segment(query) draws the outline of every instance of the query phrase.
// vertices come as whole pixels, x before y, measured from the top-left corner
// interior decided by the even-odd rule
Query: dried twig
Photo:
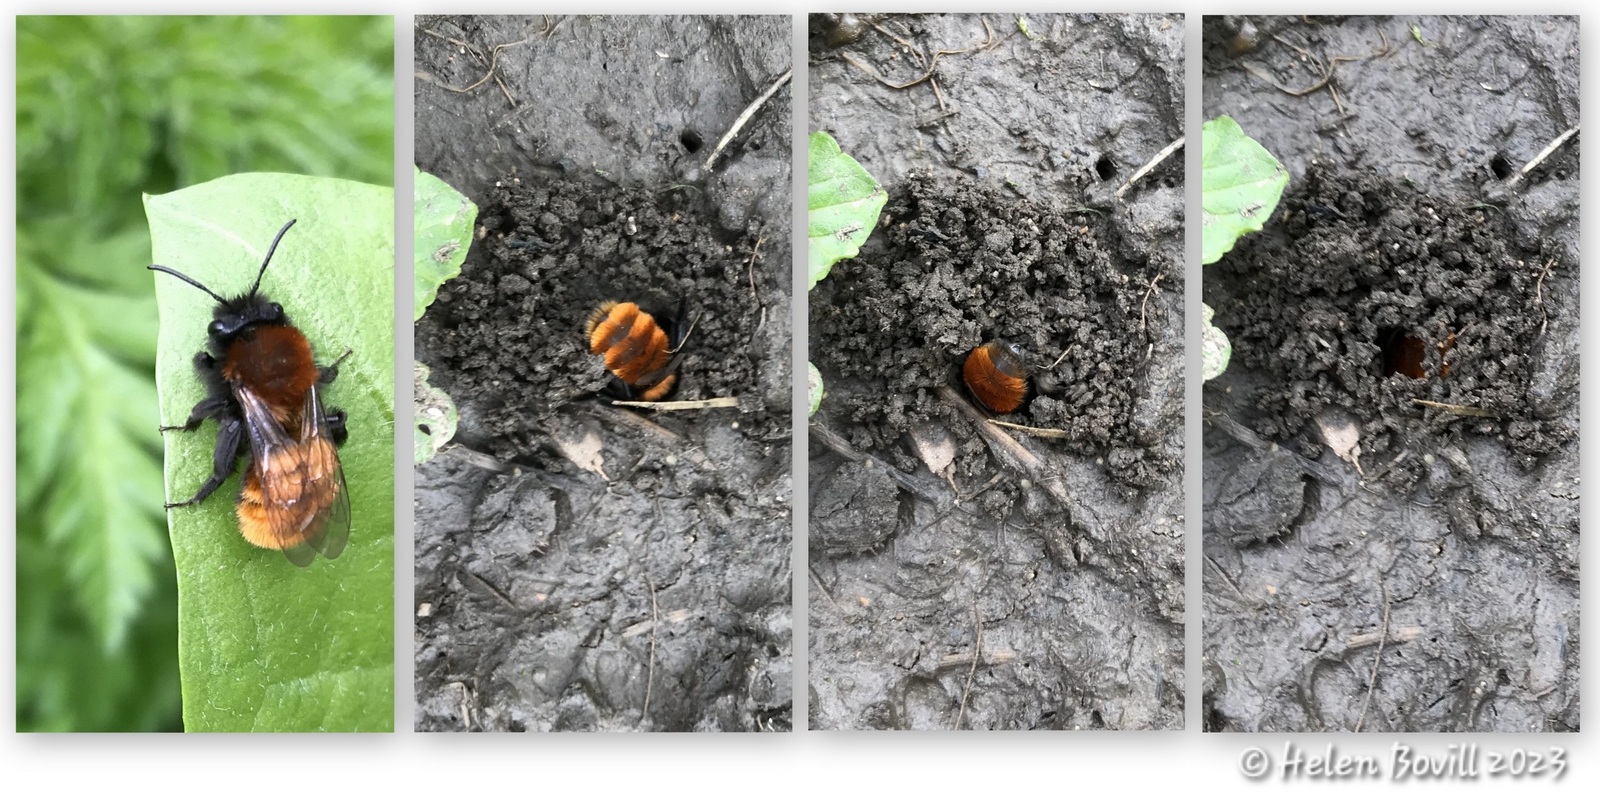
[[[1159,273],[1153,277],[1145,293],[1141,302],[1140,328],[1141,334],[1147,330],[1146,308],[1149,299],[1153,293],[1159,281],[1164,277],[1164,273]]]
[[[496,72],[498,64],[498,58],[502,50],[527,43],[527,38],[517,41],[496,45],[493,49],[488,70],[482,78],[467,87],[458,88],[440,83],[441,88],[457,93],[470,93],[492,79],[496,79]],[[502,83],[501,89],[506,92],[507,99],[516,105]],[[446,39],[454,43],[459,43],[452,39]]]
[[[1033,427],[995,419],[989,419],[991,424],[1045,438],[1063,439],[1070,438],[1071,433],[1065,430]]]
[[[1536,282],[1536,303],[1540,309],[1542,317],[1540,335],[1543,336],[1546,331],[1548,324],[1548,311],[1542,297],[1542,287],[1545,279],[1556,262],[1556,257],[1552,257],[1544,266]]]
[[[746,107],[718,143],[704,164],[704,169],[709,171],[718,157],[761,107],[786,84],[791,80],[793,70],[791,68],[783,73],[763,94]]]
[[[645,577],[651,600],[652,623],[647,676],[647,687],[641,721],[648,720],[650,715],[650,706],[652,697],[656,650],[658,637],[657,632],[660,617],[656,589],[647,572]]]
[[[1121,199],[1133,184],[1151,172],[1185,144],[1185,137],[1181,137],[1164,148],[1137,170],[1115,193],[1115,197]]]
[[[693,410],[713,408],[730,408],[737,407],[739,400],[735,397],[722,397],[702,400],[670,401],[627,401],[617,400],[611,401],[611,405],[618,406],[641,408],[662,411],[674,411]]]
[[[1413,398],[1410,403],[1419,406],[1438,409],[1462,416],[1476,417],[1495,418],[1500,415],[1478,407],[1458,405]]]
[[[1579,132],[1579,126],[1575,126],[1560,135],[1543,150],[1525,165],[1510,181],[1509,185],[1514,186],[1526,177],[1529,173],[1550,156],[1573,136]]]
[[[757,291],[753,271],[753,266],[759,255],[759,250],[764,242],[764,234],[759,234],[757,240],[752,249],[751,255],[747,263],[747,275],[749,280],[751,292],[759,299],[759,294]]]
[[[1386,644],[1390,615],[1390,605],[1386,588],[1381,587],[1383,598],[1383,614],[1381,635],[1371,672],[1369,676],[1369,686],[1354,730],[1359,733],[1364,722],[1375,688],[1376,679],[1381,663],[1384,648]]]
[[[962,695],[957,717],[954,728],[960,730],[978,664],[981,660],[983,637],[983,622],[975,601],[973,605],[973,615],[976,627],[974,654]]]
[[[924,74],[908,82],[897,84],[884,77],[874,69],[847,53],[840,53],[841,58],[858,68],[889,88],[899,90],[908,89],[932,78],[936,72],[939,59],[946,55],[958,55],[977,50],[988,49],[995,44],[995,36],[992,28],[986,20],[982,22],[986,31],[986,38],[984,42],[958,50],[937,50],[933,52],[931,61]]]

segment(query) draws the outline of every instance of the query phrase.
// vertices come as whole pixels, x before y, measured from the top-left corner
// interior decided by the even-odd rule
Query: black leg
[[[159,426],[162,432],[174,430],[194,431],[208,418],[215,417],[226,411],[230,405],[230,398],[226,396],[214,396],[202,400],[194,406],[187,421],[183,425]]]
[[[352,350],[348,348],[343,354],[331,364],[325,367],[320,370],[318,383],[323,384],[328,384],[333,382],[337,378],[339,365],[352,354]]]
[[[324,422],[329,431],[329,435],[336,447],[342,447],[348,436],[346,425],[347,415],[342,409],[327,409],[324,415]]]
[[[244,444],[244,421],[237,417],[228,417],[221,420],[213,458],[213,471],[194,496],[186,501],[165,504],[166,508],[187,506],[202,502],[225,482],[236,471],[239,452]]]

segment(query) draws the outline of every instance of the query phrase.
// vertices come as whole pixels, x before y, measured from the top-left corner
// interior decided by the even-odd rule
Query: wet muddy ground
[[[1230,115],[1290,169],[1291,185],[1264,232],[1247,238],[1205,273],[1204,295],[1235,346],[1229,371],[1205,387],[1204,720],[1212,731],[1570,731],[1578,729],[1578,139],[1574,136],[1524,176],[1521,169],[1578,122],[1578,27],[1576,18],[1206,18],[1204,116]]]
[[[1117,194],[1137,169],[1182,135],[1182,17],[1157,15],[818,17],[810,19],[810,128],[830,132],[889,192],[879,227],[857,258],[840,264],[810,293],[810,352],[829,390],[810,427],[810,723],[813,728],[1146,729],[1181,727],[1183,714],[1182,151]],[[997,336],[1021,347],[1037,390],[1024,407],[1000,420],[1063,432],[1059,439],[989,426],[961,388],[959,365],[970,349]]]
[[[462,408],[455,449],[418,468],[416,483],[416,727],[420,730],[638,730],[771,731],[791,728],[790,407],[790,102],[787,86],[772,95],[708,169],[705,163],[736,118],[789,68],[791,21],[785,17],[606,17],[534,18],[432,17],[417,20],[416,163],[467,194],[480,207],[479,236],[459,278],[447,284],[416,330],[416,355]],[[609,377],[588,350],[583,327],[593,307],[607,299],[630,300],[692,321],[673,400],[738,399],[736,408],[643,412],[604,405],[596,396]]]

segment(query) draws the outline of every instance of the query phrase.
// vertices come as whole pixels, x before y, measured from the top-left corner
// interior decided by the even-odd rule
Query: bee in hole
[[[1401,374],[1413,379],[1423,379],[1427,377],[1426,350],[1427,343],[1419,336],[1401,331],[1396,331],[1388,336],[1383,352],[1385,367],[1385,375]],[[1447,332],[1446,338],[1434,344],[1439,354],[1438,377],[1443,378],[1450,376],[1451,366],[1448,355],[1456,343],[1456,332]]]
[[[681,301],[675,316],[652,314],[633,302],[605,301],[591,313],[586,323],[585,332],[592,354],[603,356],[606,368],[614,376],[603,391],[605,395],[618,400],[658,401],[668,396],[676,386],[676,369],[683,356],[682,347],[689,333],[680,329],[686,306]]]
[[[195,405],[184,425],[162,426],[161,431],[195,431],[208,418],[219,423],[211,473],[191,499],[166,503],[167,508],[191,506],[205,501],[237,470],[240,458],[246,459],[236,511],[241,534],[253,546],[282,551],[295,566],[307,567],[318,553],[331,560],[339,555],[349,539],[350,502],[337,450],[347,439],[345,412],[322,405],[322,389],[334,380],[348,351],[331,365],[318,368],[307,336],[291,324],[282,306],[260,292],[260,283],[278,245],[295,221],[290,219],[274,237],[249,292],[228,299],[168,266],[152,265],[148,269],[171,275],[205,292],[217,301],[207,333],[210,347],[194,356],[194,365],[209,394]]]
[[[962,371],[963,381],[972,396],[984,407],[997,414],[1007,414],[1015,411],[1023,405],[1029,393],[1029,371],[1020,349],[1016,345],[997,339],[985,343],[971,350],[965,360]]]

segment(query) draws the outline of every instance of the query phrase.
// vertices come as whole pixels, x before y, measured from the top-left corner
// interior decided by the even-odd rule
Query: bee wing
[[[320,521],[321,529],[311,545],[326,558],[331,559],[338,557],[348,542],[351,524],[350,504],[347,484],[320,397],[320,389],[314,385],[307,396],[302,413],[302,442],[318,442],[327,447],[327,457],[332,463],[333,501]]]
[[[269,540],[297,566],[308,566],[317,552],[335,556],[347,541],[349,516],[343,476],[332,439],[315,434],[326,431],[325,421],[302,425],[298,440],[285,431],[264,401],[246,388],[235,386],[234,393],[242,408],[252,449],[251,473],[256,483]],[[336,548],[329,554],[328,533],[342,501],[344,527],[334,536]],[[314,394],[308,395],[307,406],[321,410]]]

